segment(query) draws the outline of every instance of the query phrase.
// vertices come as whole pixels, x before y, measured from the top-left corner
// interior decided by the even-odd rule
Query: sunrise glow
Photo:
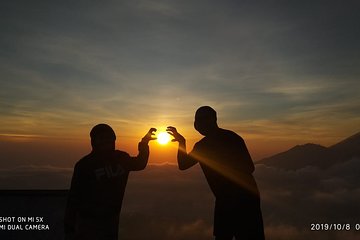
[[[157,140],[159,144],[164,145],[168,143],[171,139],[169,134],[166,132],[160,132],[157,136]]]

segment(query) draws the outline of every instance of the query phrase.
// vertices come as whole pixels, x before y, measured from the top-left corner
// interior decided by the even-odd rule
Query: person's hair
[[[203,106],[199,108],[198,108],[196,112],[196,116],[204,118],[207,118],[208,120],[217,121],[217,114],[215,110],[209,106]]]
[[[115,141],[116,137],[115,133],[113,130],[109,125],[102,123],[103,124],[99,124],[95,126],[94,126],[90,132],[90,138],[92,139],[96,139],[100,137],[101,138],[105,136],[111,138],[113,138]]]

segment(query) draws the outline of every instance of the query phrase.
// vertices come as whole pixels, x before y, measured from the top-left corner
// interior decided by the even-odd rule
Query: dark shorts
[[[261,240],[265,239],[264,236],[264,231],[262,215],[260,207],[260,203],[259,199],[250,199],[240,198],[238,199],[225,199],[221,200],[217,199],[215,204],[214,225],[214,236],[221,237],[230,237],[234,236],[238,239],[244,239]]]

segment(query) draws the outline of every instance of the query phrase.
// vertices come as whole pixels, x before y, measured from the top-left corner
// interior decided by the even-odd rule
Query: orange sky
[[[12,135],[0,135],[0,148],[2,151],[2,156],[1,167],[14,167],[26,165],[46,165],[66,167],[71,167],[83,156],[91,151],[90,140],[88,136],[89,129],[83,129],[82,136],[77,137],[73,136],[63,137],[55,136],[51,137],[39,135]],[[304,144],[308,142],[314,142],[329,146],[351,135],[342,136],[339,134],[332,138],[323,138],[322,142],[317,132],[309,136],[293,136],[279,135],[273,138],[266,135],[247,134],[242,134],[246,142],[254,161],[259,160],[263,158],[288,149],[298,144]],[[155,140],[150,143],[150,156],[149,163],[154,164],[169,163],[176,164],[176,153],[178,143],[169,143],[165,145],[161,145]],[[115,127],[117,134],[117,142],[116,147],[133,155],[137,155],[137,144],[146,132],[147,128],[132,137],[124,133],[120,129]],[[186,128],[177,127],[180,132],[183,128],[183,134],[187,139],[187,150],[190,151],[196,141],[200,140],[202,136],[190,127]],[[166,129],[162,127],[159,127],[159,131]],[[311,139],[312,135],[315,138]]]
[[[219,126],[236,132],[244,138],[255,161],[299,144],[316,143],[329,146],[359,131],[360,115],[358,58],[360,35],[357,26],[358,14],[350,5],[340,5],[346,9],[338,12],[338,6],[312,3],[311,7],[303,3],[274,5],[269,2],[254,2],[250,3],[214,1],[203,4],[191,1],[130,1],[126,3],[119,1],[104,2],[101,6],[96,3],[69,5],[63,1],[58,3],[13,1],[4,5],[0,26],[2,30],[0,60],[0,163],[4,166],[15,166],[21,164],[49,164],[69,166],[90,150],[88,135],[91,128],[98,123],[107,123],[113,127],[118,136],[118,147],[136,155],[136,144],[152,126],[163,130],[169,125],[175,126],[188,140],[189,150],[201,137],[193,128],[193,117],[198,106],[209,105],[218,112]],[[175,162],[174,144],[161,147],[152,142],[150,163],[169,161]]]

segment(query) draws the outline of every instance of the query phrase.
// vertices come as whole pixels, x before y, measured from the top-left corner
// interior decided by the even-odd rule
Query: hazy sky
[[[173,1],[160,0],[146,1],[24,1],[8,0],[1,3],[0,75],[0,150],[16,149],[25,142],[41,146],[52,143],[66,152],[81,145],[83,154],[88,147],[88,132],[93,125],[100,122],[107,122],[115,128],[124,149],[134,151],[136,144],[150,127],[163,128],[168,125],[175,125],[192,143],[202,137],[193,130],[193,114],[200,105],[212,105],[218,112],[220,126],[234,130],[244,137],[254,158],[259,158],[287,148],[295,144],[314,142],[328,146],[359,131],[360,115],[360,65],[360,3],[356,1]],[[28,156],[34,148],[28,145]],[[81,154],[75,154],[74,161]]]

